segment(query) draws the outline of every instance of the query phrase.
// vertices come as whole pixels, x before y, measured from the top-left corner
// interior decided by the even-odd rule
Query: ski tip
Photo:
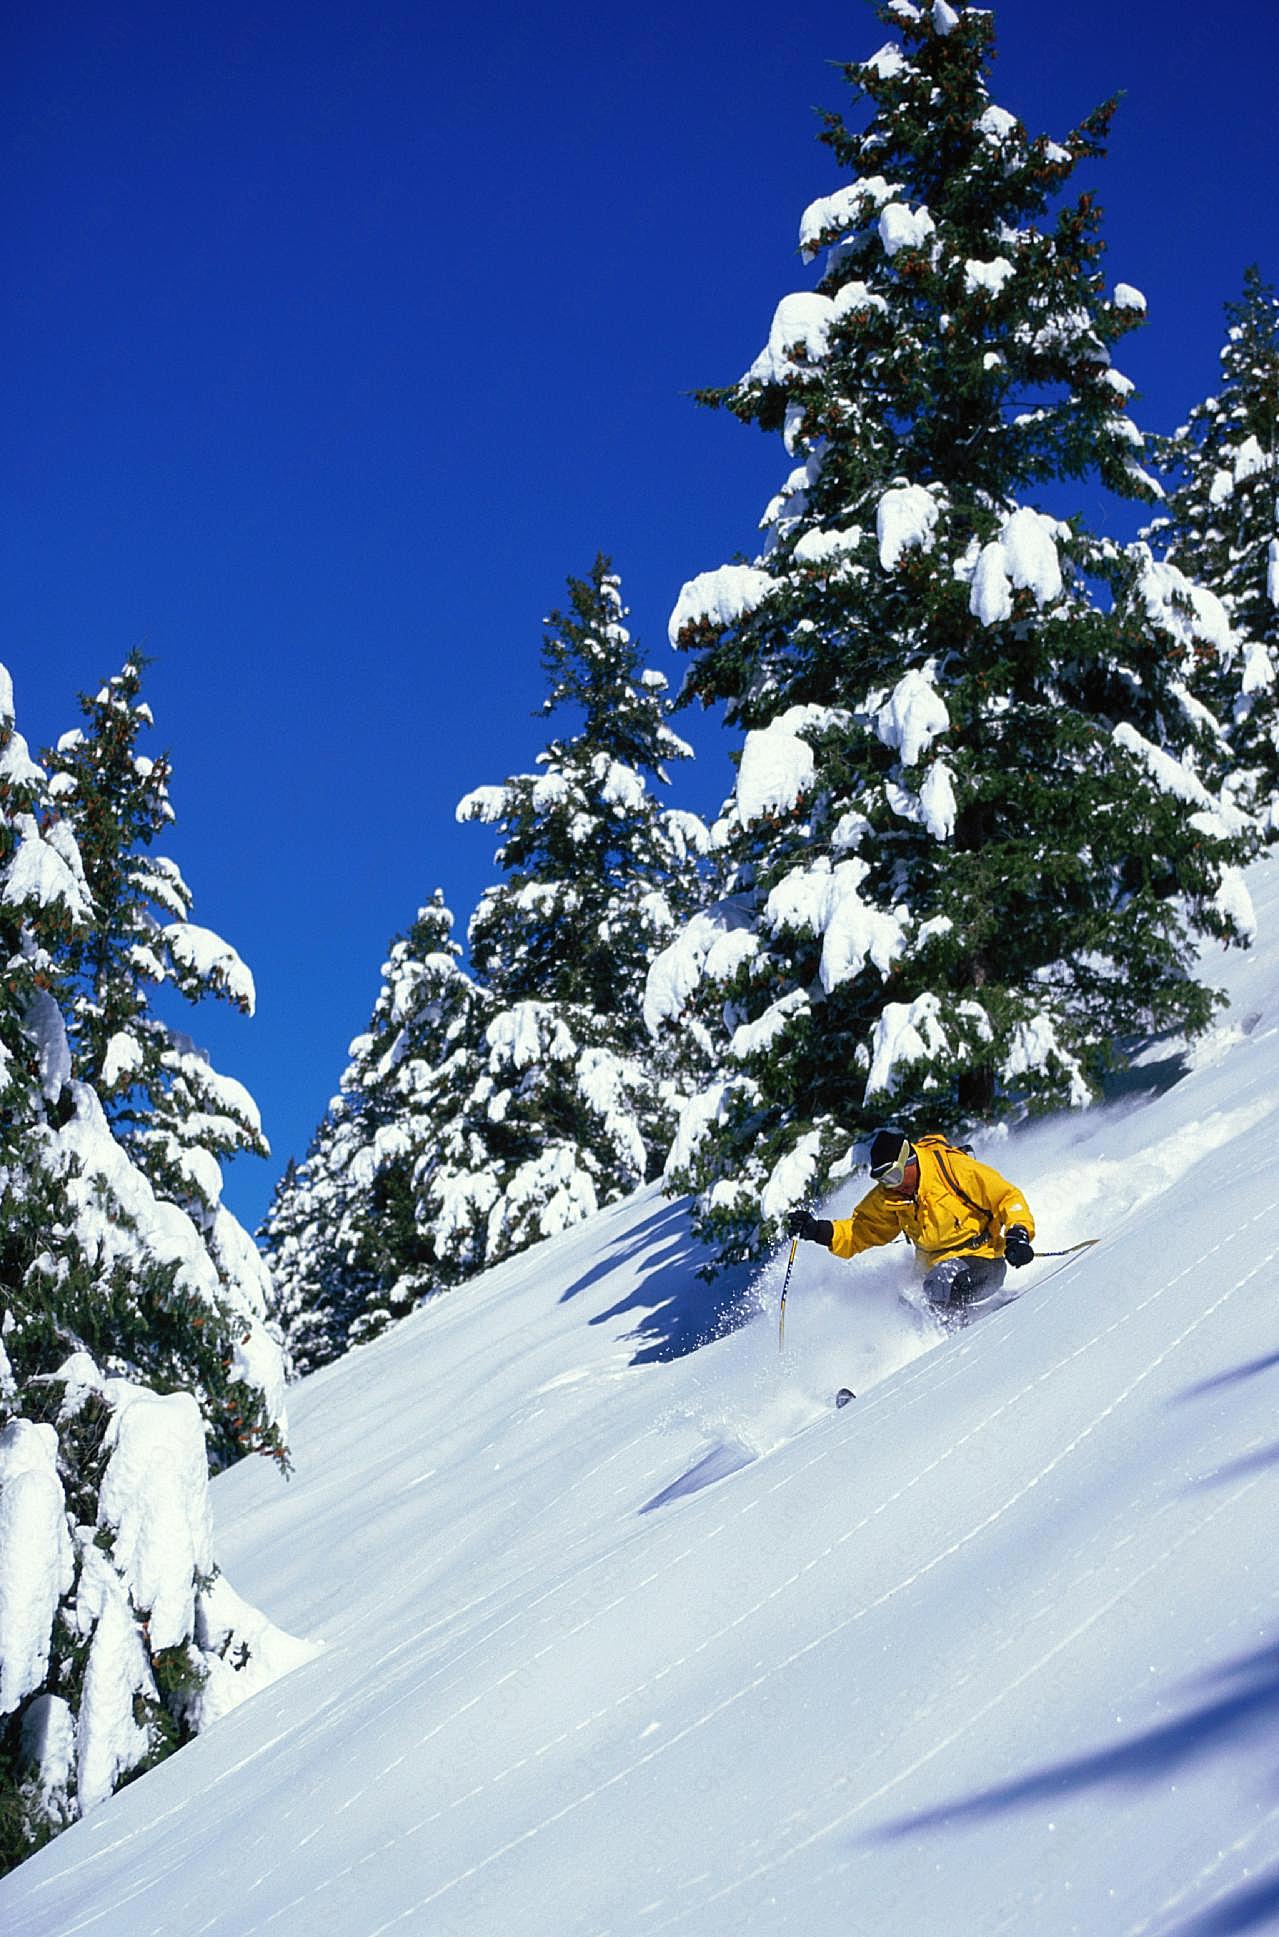
[[[855,1393],[849,1388],[842,1388],[836,1393],[834,1402],[837,1409],[842,1409],[856,1397]]]

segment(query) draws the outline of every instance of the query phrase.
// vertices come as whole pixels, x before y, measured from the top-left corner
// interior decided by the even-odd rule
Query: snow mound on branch
[[[909,63],[902,49],[897,43],[889,42],[884,45],[874,54],[861,64],[864,70],[872,74],[880,81],[895,78],[909,69]]]
[[[18,836],[17,845],[4,871],[0,903],[15,909],[62,907],[74,923],[89,923],[93,917],[93,907],[74,843],[66,844],[65,831],[56,826],[44,837],[33,815],[17,814],[13,823]],[[55,838],[62,832],[62,842]]]
[[[860,314],[876,310],[887,314],[888,302],[883,296],[871,290],[868,285],[858,279],[843,286],[833,298],[836,320],[851,314]]]
[[[1191,825],[1215,838],[1234,838],[1249,826],[1245,816],[1227,802],[1213,795],[1200,778],[1184,763],[1146,739],[1127,721],[1113,728],[1113,741],[1144,765],[1156,786],[1198,810],[1192,817]]]
[[[131,1080],[142,1068],[145,1060],[143,1049],[135,1038],[124,1032],[115,1032],[109,1040],[103,1061],[102,1072],[102,1086],[105,1091],[112,1091]]]
[[[857,856],[830,866],[820,864],[790,872],[772,891],[765,902],[764,919],[773,933],[800,930],[824,938],[818,976],[826,994],[860,973],[868,961],[885,977],[904,947],[905,931],[901,913],[887,913],[863,899],[860,889],[870,871],[869,863]]]
[[[931,550],[940,509],[936,498],[921,485],[900,484],[889,487],[883,494],[877,507],[876,522],[880,561],[884,570],[893,570],[906,549]]]
[[[770,329],[768,342],[747,371],[742,382],[784,385],[795,377],[797,368],[814,364],[826,356],[829,346],[829,333],[836,316],[834,301],[816,292],[796,292],[783,298],[777,306]]]
[[[730,1101],[739,1093],[739,1085],[731,1080],[722,1080],[711,1085],[687,1100],[680,1108],[675,1134],[664,1166],[664,1177],[668,1180],[678,1177],[693,1161],[698,1150],[709,1134],[724,1121]]]
[[[1115,307],[1124,310],[1145,313],[1148,307],[1146,297],[1140,290],[1129,284],[1121,282],[1114,287],[1113,302]]]
[[[989,261],[969,259],[965,262],[965,287],[968,294],[973,294],[980,290],[992,296],[997,296],[1016,273],[1015,266],[1005,258],[1000,257]]]
[[[953,835],[957,811],[952,772],[943,760],[931,763],[917,796],[898,783],[886,782],[885,791],[890,809],[902,819],[921,825],[937,840],[946,841]]]
[[[1132,550],[1139,563],[1138,592],[1150,621],[1171,637],[1188,656],[1197,642],[1207,643],[1228,663],[1233,660],[1238,646],[1225,607],[1214,593],[1188,579],[1175,565],[1155,561],[1146,546],[1138,544]]]
[[[669,638],[672,646],[678,646],[684,637],[704,628],[722,632],[737,624],[762,604],[775,589],[775,581],[766,573],[752,566],[727,565],[697,576],[683,586],[668,625]]]
[[[0,1716],[11,1713],[43,1680],[47,1672],[53,1624],[61,1596],[70,1588],[73,1572],[73,1552],[67,1531],[65,1499],[57,1471],[57,1435],[52,1425],[15,1419],[0,1432]]]
[[[863,534],[861,527],[854,526],[844,530],[832,531],[813,529],[803,534],[796,543],[792,555],[795,562],[814,566],[835,564],[843,560],[860,545]]]
[[[599,774],[601,797],[604,803],[614,808],[619,815],[641,809],[648,793],[643,777],[626,763],[601,755],[600,761],[603,771]]]
[[[958,811],[952,772],[945,762],[938,760],[931,765],[920,790],[919,798],[925,828],[939,841],[948,840],[953,835]]]
[[[738,814],[743,826],[764,818],[791,813],[815,780],[816,764],[812,748],[786,725],[784,715],[771,722],[768,727],[747,733],[741,754],[735,792]]]
[[[1235,929],[1244,942],[1251,943],[1257,939],[1258,922],[1251,896],[1242,871],[1233,865],[1222,869],[1221,881],[1214,899],[1214,905],[1218,911]]]
[[[947,1037],[941,1023],[941,999],[936,995],[926,991],[909,1004],[893,1002],[886,1005],[876,1024],[871,1043],[871,1065],[866,1084],[866,1096],[892,1093],[896,1067],[946,1055],[948,1047]]]
[[[761,1196],[761,1208],[766,1218],[776,1220],[810,1193],[821,1152],[821,1133],[814,1130],[803,1135],[796,1144],[775,1166]]]
[[[490,1051],[490,1068],[495,1072],[509,1068],[519,1072],[547,1061],[568,1062],[577,1054],[577,1044],[553,1004],[532,1000],[521,1002],[494,1018],[486,1031],[485,1039]]]
[[[252,974],[232,946],[211,930],[192,923],[178,922],[165,926],[163,933],[173,960],[202,982],[212,983],[250,1014],[254,1013],[256,996]]]
[[[46,778],[44,769],[31,760],[27,743],[22,735],[14,730],[0,755],[0,780],[12,787],[36,787]],[[0,731],[4,730],[5,722],[0,719]],[[50,792],[55,792],[51,785]]]
[[[719,901],[695,916],[680,932],[673,942],[653,959],[646,979],[643,1012],[649,1034],[656,1034],[663,1022],[677,1022],[705,978],[714,981],[726,980],[760,948],[750,907],[743,899],[731,898]]]
[[[951,723],[947,707],[931,681],[930,669],[912,669],[905,674],[875,717],[875,731],[881,743],[899,752],[903,765],[913,767],[938,736],[949,730]]]
[[[886,254],[891,258],[906,249],[923,249],[935,232],[935,223],[927,207],[923,204],[915,211],[903,203],[891,203],[880,212],[879,233]]]
[[[195,1637],[203,1655],[207,1679],[198,1699],[198,1727],[204,1729],[277,1680],[321,1653],[321,1644],[285,1633],[235,1592],[223,1575],[201,1593]]]
[[[460,799],[455,810],[455,819],[459,822],[479,821],[490,824],[500,822],[506,814],[508,805],[508,789],[499,785],[484,785],[469,792]]]
[[[593,1180],[579,1165],[574,1148],[556,1144],[519,1166],[489,1215],[487,1233],[489,1252],[499,1254],[508,1231],[514,1228],[526,1232],[531,1229],[540,1239],[556,1236],[594,1214],[598,1208],[598,1199]]]
[[[755,1056],[768,1053],[778,1038],[784,1033],[795,1016],[806,1011],[810,1005],[808,994],[802,990],[793,990],[772,1004],[756,1021],[740,1025],[732,1036],[729,1054],[735,1062],[746,1062]]]
[[[101,1254],[104,1262],[117,1256],[131,1262],[139,1257],[178,1267],[174,1286],[211,1305],[217,1301],[219,1289],[216,1272],[194,1224],[178,1206],[162,1201],[113,1137],[95,1092],[84,1083],[71,1082],[72,1116],[52,1137],[52,1167],[65,1173],[80,1243],[90,1255]],[[102,1189],[123,1215],[108,1217],[102,1211]]]
[[[817,199],[807,207],[801,219],[799,245],[802,256],[806,261],[814,259],[820,249],[862,222],[870,210],[878,209],[900,197],[901,185],[888,183],[881,175],[855,181],[828,196]]]
[[[1272,458],[1264,451],[1255,435],[1249,435],[1237,448],[1234,455],[1233,476],[1236,484],[1269,470],[1273,462]]]
[[[71,1075],[72,1062],[64,1018],[55,999],[47,990],[34,989],[21,1017],[23,1032],[35,1048],[42,1092],[48,1102],[55,1102]]]
[[[570,798],[572,787],[567,777],[561,771],[552,771],[536,778],[532,787],[531,802],[534,811],[539,814],[547,813],[564,804]]]
[[[1028,507],[1018,507],[1005,521],[998,536],[983,547],[974,564],[969,609],[986,627],[1002,622],[1013,616],[1013,589],[1029,589],[1041,608],[1062,596],[1063,583],[1056,543],[1057,521]]]
[[[77,1593],[77,1616],[82,1632],[92,1632],[78,1716],[78,1799],[82,1813],[105,1801],[124,1776],[144,1759],[150,1746],[148,1736],[135,1718],[135,1697],[155,1702],[157,1691],[123,1583],[104,1554],[85,1537],[81,1546],[81,1571]]]
[[[1275,682],[1275,667],[1265,642],[1252,640],[1244,644],[1244,665],[1240,680],[1240,696],[1244,699],[1260,691],[1268,690]]]
[[[190,1217],[177,1205],[161,1200],[112,1135],[96,1093],[87,1085],[73,1080],[68,1087],[73,1112],[67,1122],[48,1134],[48,1161],[55,1174],[62,1174],[79,1245],[106,1268],[117,1259],[130,1266],[140,1261],[175,1267],[174,1287],[208,1305],[231,1304],[243,1323],[233,1354],[232,1373],[261,1391],[270,1419],[284,1430],[284,1375],[282,1350],[265,1328],[264,1267],[258,1262],[250,1270],[235,1268],[234,1248],[226,1243],[232,1230],[244,1252],[257,1252],[231,1215],[221,1210],[214,1221],[212,1243],[227,1266],[226,1281],[221,1280],[214,1257]]]
[[[21,1734],[21,1756],[33,1768],[46,1812],[52,1821],[65,1820],[67,1801],[74,1784],[76,1740],[75,1719],[67,1700],[46,1692],[31,1702],[23,1716]]]
[[[1273,538],[1269,541],[1267,572],[1267,596],[1272,605],[1279,607],[1279,538]]]
[[[991,105],[979,116],[976,126],[983,135],[996,146],[1002,147],[1015,136],[1020,125],[1016,116],[1002,107]]]
[[[107,1393],[117,1401],[106,1439],[110,1454],[99,1492],[98,1525],[115,1529],[113,1558],[137,1610],[148,1614],[152,1652],[179,1645],[191,1631],[194,1618],[195,1575],[212,1573],[212,1524],[207,1488],[207,1460],[201,1416],[194,1396],[187,1391],[163,1395],[123,1382],[107,1382]]]
[[[1081,1109],[1089,1107],[1093,1098],[1078,1061],[1063,1048],[1050,1018],[1042,1012],[1029,1020],[1018,1023],[1012,1033],[1010,1048],[1001,1073],[1005,1082],[1015,1087],[1019,1078],[1058,1063],[1070,1074],[1070,1107]]]

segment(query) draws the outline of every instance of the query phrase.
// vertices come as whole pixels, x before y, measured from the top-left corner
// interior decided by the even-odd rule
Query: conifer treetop
[[[753,564],[717,568],[686,585],[671,619],[672,643],[700,649],[683,697],[728,701],[731,717],[757,726],[790,703],[847,699],[830,678],[818,681],[816,655],[779,644],[767,663],[744,668],[730,637],[756,611],[785,631],[792,578],[845,571],[851,581],[872,549],[886,568],[944,538],[959,559],[973,540],[986,544],[1030,489],[1047,479],[1095,474],[1116,493],[1150,499],[1158,488],[1140,462],[1144,438],[1127,413],[1134,386],[1113,364],[1113,348],[1145,319],[1145,300],[1130,284],[1105,285],[1100,208],[1091,192],[1064,195],[1077,165],[1102,154],[1116,101],[1105,101],[1063,141],[1029,134],[1020,119],[992,102],[986,80],[995,45],[991,15],[972,9],[936,20],[932,9],[882,9],[899,38],[866,61],[841,67],[868,121],[858,130],[837,112],[824,115],[823,140],[855,180],[809,205],[799,228],[804,258],[826,254],[816,285],[781,300],[764,349],[737,383],[697,395],[783,437],[796,466],[764,514],[765,551]]]

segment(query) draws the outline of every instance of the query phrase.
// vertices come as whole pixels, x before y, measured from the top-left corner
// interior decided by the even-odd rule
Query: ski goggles
[[[904,1139],[896,1156],[877,1164],[871,1164],[870,1173],[876,1182],[889,1189],[897,1189],[902,1186],[907,1169],[916,1156],[909,1139]]]

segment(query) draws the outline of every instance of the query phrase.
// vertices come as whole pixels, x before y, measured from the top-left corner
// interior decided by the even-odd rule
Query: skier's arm
[[[851,1218],[833,1221],[830,1248],[836,1256],[848,1259],[866,1249],[890,1243],[899,1235],[900,1227],[877,1187],[858,1204]]]

